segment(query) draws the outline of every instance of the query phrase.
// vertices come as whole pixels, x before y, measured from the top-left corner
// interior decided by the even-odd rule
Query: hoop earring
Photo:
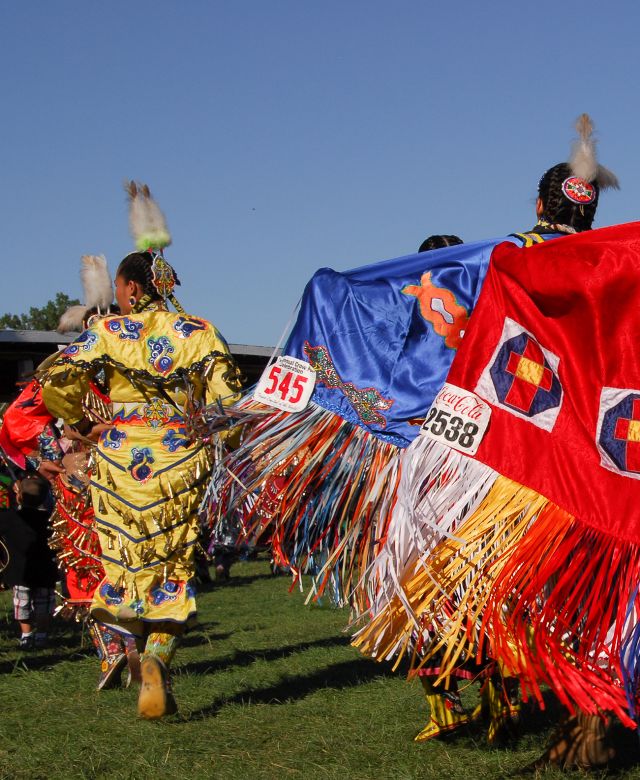
[[[129,301],[128,301],[130,306],[133,308],[134,308],[137,303],[137,299],[133,296],[130,296]]]

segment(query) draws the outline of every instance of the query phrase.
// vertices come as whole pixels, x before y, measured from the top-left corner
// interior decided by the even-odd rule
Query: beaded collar
[[[542,220],[538,220],[532,232],[536,232],[536,228],[541,228],[552,232],[556,232],[568,234],[576,234],[578,231],[574,228],[567,225],[555,223],[550,223],[546,221]]]

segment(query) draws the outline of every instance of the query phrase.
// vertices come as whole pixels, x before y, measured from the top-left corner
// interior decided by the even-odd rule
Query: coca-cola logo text
[[[481,419],[486,408],[485,404],[473,395],[469,394],[460,394],[453,391],[445,385],[439,393],[435,400],[436,403],[442,403],[451,407],[453,411],[459,414],[463,414],[473,420],[477,420]]]

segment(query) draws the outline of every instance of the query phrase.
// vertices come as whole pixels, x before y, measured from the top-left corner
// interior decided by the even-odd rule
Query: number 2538
[[[472,422],[464,422],[463,419],[444,410],[432,407],[424,424],[424,428],[428,428],[434,436],[443,436],[446,441],[453,442],[457,442],[460,447],[467,448],[471,447],[475,441],[475,437],[479,430],[479,426]]]

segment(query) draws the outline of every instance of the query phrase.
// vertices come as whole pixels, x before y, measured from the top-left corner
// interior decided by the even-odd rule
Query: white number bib
[[[315,385],[316,373],[307,362],[290,356],[279,356],[275,362],[267,367],[260,378],[253,395],[254,400],[284,411],[293,412],[300,412],[307,406]]]
[[[425,435],[465,454],[474,455],[487,430],[492,410],[487,403],[473,393],[450,384],[445,383],[433,402],[421,429],[421,434]]]

